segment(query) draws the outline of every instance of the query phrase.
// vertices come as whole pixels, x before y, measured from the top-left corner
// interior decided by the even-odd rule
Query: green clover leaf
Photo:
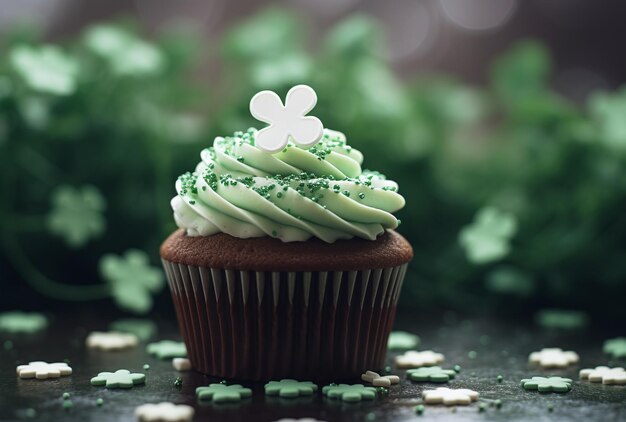
[[[162,70],[164,63],[164,58],[161,52],[154,46],[136,37],[132,34],[114,26],[104,25],[99,25],[90,29],[86,34],[85,43],[87,48],[104,59],[108,64],[114,74],[125,76],[145,76],[157,73]]]
[[[468,259],[475,264],[483,264],[498,260],[507,256],[510,250],[510,240],[516,232],[517,228],[517,222],[514,215],[497,209],[493,207],[485,207],[480,210],[471,224],[463,228],[459,235],[459,242],[466,252]]]
[[[51,198],[52,208],[48,217],[48,227],[51,233],[63,238],[69,246],[77,248],[82,246],[92,238],[96,238],[103,234],[106,224],[102,214],[106,206],[106,202],[96,187],[90,186],[84,186],[80,188],[75,188],[65,185],[54,190]]]
[[[535,323],[544,328],[553,329],[558,329],[571,330],[580,329],[586,327],[589,321],[586,313],[582,311],[555,309],[544,309],[537,312],[534,317]]]
[[[626,89],[623,89],[614,94],[604,93],[597,93],[591,96],[589,104],[590,111],[592,118],[599,133],[598,139],[605,143],[607,146],[619,151],[626,151],[626,121],[623,117],[626,112]]]
[[[564,393],[571,390],[572,380],[568,378],[556,377],[540,377],[536,376],[529,379],[521,379],[521,386],[527,390],[536,390],[540,392],[551,392]]]
[[[376,388],[372,387],[367,387],[361,384],[347,385],[349,384],[340,384],[336,385],[331,384],[323,387],[322,392],[324,395],[332,399],[339,399],[346,402],[358,402],[362,400],[373,400],[376,396]]]
[[[407,350],[416,348],[420,341],[420,338],[416,335],[408,332],[400,331],[395,331],[390,333],[388,340],[388,350]]]
[[[160,269],[150,266],[148,257],[144,252],[137,250],[128,250],[124,256],[108,255],[103,256],[100,261],[100,271],[104,279],[109,283],[114,299],[119,307],[137,313],[146,313],[152,308],[152,295],[160,291],[164,285],[164,278]]]
[[[626,358],[626,337],[619,337],[607,340],[603,343],[603,352],[612,356],[617,359]]]
[[[75,60],[68,56],[60,49],[54,46],[43,46],[38,48],[22,45],[13,48],[9,53],[9,57],[11,64],[15,70],[28,86],[34,90],[48,94],[63,95],[68,95],[73,93],[76,88],[78,69],[78,64]]]
[[[407,372],[407,376],[410,380],[418,382],[427,382],[442,383],[447,382],[455,377],[456,373],[454,370],[450,370],[444,369],[438,366],[433,366],[431,367],[423,367],[415,369],[409,369]]]
[[[0,331],[12,333],[34,333],[42,330],[46,328],[48,324],[48,321],[45,315],[38,313],[28,313],[20,311],[11,311],[0,314]]]
[[[294,398],[300,396],[310,396],[319,388],[314,383],[307,381],[299,381],[292,379],[282,379],[279,381],[271,381],[264,385],[265,395],[273,396],[277,395],[284,398]]]
[[[147,352],[152,355],[160,359],[170,359],[178,357],[187,357],[187,352],[185,344],[182,342],[173,341],[169,340],[163,340],[158,342],[148,344],[147,348]]]
[[[90,382],[92,386],[104,386],[111,389],[116,388],[122,388],[126,389],[131,388],[135,385],[145,383],[145,374],[137,373],[131,373],[129,370],[121,369],[113,373],[111,372],[102,372],[98,374],[98,376],[92,378]]]
[[[229,385],[221,384],[211,384],[207,386],[196,387],[196,395],[199,400],[211,400],[216,403],[235,402],[242,400],[244,398],[248,398],[252,396],[252,392],[250,388],[245,388],[238,384]]]

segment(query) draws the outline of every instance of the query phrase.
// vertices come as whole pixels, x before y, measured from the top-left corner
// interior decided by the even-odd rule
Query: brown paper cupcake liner
[[[408,264],[390,268],[355,271],[302,272],[260,272],[204,268],[163,261],[181,331],[193,368],[210,376],[248,380],[264,380],[285,378],[308,379],[318,381],[345,380],[358,377],[365,371],[383,368],[388,336],[395,316],[397,302]]]

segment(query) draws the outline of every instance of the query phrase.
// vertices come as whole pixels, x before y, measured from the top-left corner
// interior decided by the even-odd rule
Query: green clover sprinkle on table
[[[274,396],[279,395],[277,396],[284,398],[294,398],[300,396],[310,396],[319,388],[314,383],[307,381],[299,381],[292,379],[282,379],[279,381],[271,381],[264,385],[265,395]]]
[[[405,350],[414,349],[420,343],[420,338],[416,335],[408,332],[402,331],[395,331],[390,333],[388,341],[388,350]]]
[[[178,357],[187,357],[187,351],[184,343],[170,340],[163,340],[158,342],[148,344],[147,348],[147,352],[152,355],[160,359],[170,359]]]
[[[619,337],[607,340],[603,343],[603,352],[610,355],[616,359],[626,358],[626,337]]]
[[[145,383],[145,375],[140,373],[131,373],[129,370],[121,369],[113,373],[111,372],[102,372],[98,374],[98,376],[92,378],[90,382],[92,386],[104,386],[111,389],[116,388],[122,388],[126,389],[131,388],[136,385]]]
[[[25,333],[30,334],[38,332],[44,329],[48,326],[48,321],[45,315],[38,313],[30,313],[19,311],[11,311],[0,314],[0,331],[11,333]]]
[[[208,386],[204,386],[196,388],[196,395],[198,400],[202,401],[206,400],[216,402],[214,403],[237,402],[243,400],[241,399],[252,397],[252,389],[246,388],[239,384],[227,385],[221,383],[217,384],[213,383]]]
[[[521,379],[521,386],[526,390],[535,390],[544,393],[550,392],[565,393],[571,390],[572,384],[572,380],[568,378],[558,377],[540,377],[536,376],[529,379]]]
[[[328,385],[323,387],[322,392],[324,395],[331,399],[339,399],[346,402],[358,402],[362,400],[373,400],[376,396],[376,389],[373,387],[367,387],[361,384],[347,385],[349,384],[340,384],[336,385]]]
[[[420,382],[426,382],[443,383],[447,382],[455,377],[456,373],[454,370],[444,369],[438,366],[431,367],[423,367],[415,369],[409,369],[407,372],[407,378],[413,381]]]

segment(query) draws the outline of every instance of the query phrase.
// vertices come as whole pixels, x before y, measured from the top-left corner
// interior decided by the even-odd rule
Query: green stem
[[[108,298],[111,294],[109,286],[105,284],[81,286],[79,285],[70,285],[57,282],[49,278],[38,270],[34,264],[30,261],[17,241],[12,234],[6,233],[4,237],[4,246],[7,258],[9,257],[15,268],[25,281],[34,289],[40,293],[54,299],[70,301],[89,301]]]

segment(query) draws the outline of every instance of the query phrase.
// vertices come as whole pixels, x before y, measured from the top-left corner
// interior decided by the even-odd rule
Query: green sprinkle
[[[376,420],[376,414],[372,412],[369,412],[366,416],[366,420],[368,421],[372,421]]]
[[[67,400],[63,402],[63,405],[62,405],[65,410],[68,410],[72,408],[73,406],[73,404],[71,400]]]
[[[350,197],[350,192],[348,190],[344,190],[343,193],[345,196]]]
[[[150,365],[146,363],[146,364],[143,365],[143,369],[145,370],[149,370],[150,369]]]
[[[70,393],[68,392],[64,392],[62,396],[64,400],[68,400],[70,397]]]
[[[227,381],[226,380],[222,380],[221,382],[220,380],[220,384],[226,385],[227,383]]]
[[[190,200],[189,203],[191,205],[195,205],[195,201],[194,200]]]
[[[497,376],[497,380],[500,384],[503,380],[503,376],[502,375],[499,375]]]
[[[397,219],[397,225],[400,226],[402,222],[402,220],[401,219]]]
[[[174,386],[179,387],[181,387],[183,385],[183,381],[181,377],[177,377],[174,381]]]
[[[275,237],[278,235],[277,231],[275,230],[272,231],[272,236]]]
[[[453,369],[455,372],[460,373],[462,368],[461,367],[461,366],[457,364],[458,365],[454,365]]]
[[[500,408],[502,407],[502,400],[498,399],[496,399],[494,403],[495,407],[499,409]]]
[[[554,405],[550,403],[549,405],[548,403],[548,410],[549,412],[553,412],[554,408]]]
[[[421,405],[417,405],[414,410],[416,414],[421,415],[424,413],[425,407],[424,405],[420,404]]]
[[[97,400],[96,398],[96,405],[98,406],[102,406],[104,404],[104,400],[102,398],[98,398]]]
[[[468,358],[471,359],[475,359],[477,356],[477,352],[472,350],[468,352]]]
[[[276,194],[277,198],[282,198],[283,195],[282,192],[279,192]]]
[[[391,373],[391,368],[392,370],[391,366],[386,366],[384,369],[385,373]]]
[[[365,198],[365,194],[362,192],[358,194],[358,196],[360,199],[364,199]]]
[[[479,412],[483,412],[485,411],[487,407],[484,403],[480,403],[478,408]]]

